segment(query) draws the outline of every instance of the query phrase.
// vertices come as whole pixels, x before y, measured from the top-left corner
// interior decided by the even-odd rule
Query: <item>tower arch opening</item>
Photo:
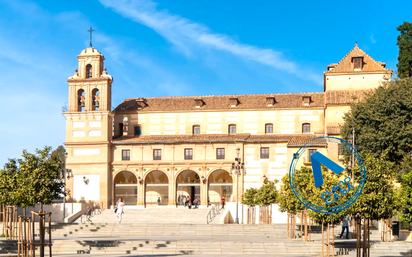
[[[80,112],[84,112],[85,110],[85,91],[83,89],[79,89],[77,93],[77,111]]]
[[[92,110],[95,111],[99,111],[100,107],[100,93],[99,89],[96,88],[92,90]]]
[[[92,78],[92,66],[91,64],[87,64],[86,67],[86,78],[88,79]]]

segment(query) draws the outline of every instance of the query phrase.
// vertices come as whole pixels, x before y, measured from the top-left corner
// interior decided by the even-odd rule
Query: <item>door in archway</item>
[[[211,204],[217,204],[221,202],[221,197],[225,197],[226,202],[231,202],[232,200],[233,188],[233,181],[232,177],[227,171],[223,170],[217,170],[210,174],[208,181],[209,182],[208,187],[208,194],[209,200]]]
[[[121,198],[122,198],[125,204],[128,205],[137,205],[137,181],[136,177],[132,172],[128,171],[122,171],[115,176],[114,181],[114,199],[116,203],[120,197]]]
[[[183,197],[190,197],[191,202],[193,203],[193,200],[197,198],[200,200],[201,199],[200,194],[200,178],[198,174],[194,171],[190,170],[187,170],[182,172],[177,176],[176,183],[177,188],[176,193],[177,205],[183,205]]]
[[[164,172],[157,170],[151,172],[146,176],[145,183],[145,205],[168,205],[169,197],[169,181],[167,176]]]

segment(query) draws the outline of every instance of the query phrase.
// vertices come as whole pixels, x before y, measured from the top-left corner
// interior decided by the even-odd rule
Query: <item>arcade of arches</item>
[[[124,199],[126,205],[143,205],[147,206],[154,205],[183,205],[183,197],[189,197],[193,201],[197,197],[202,205],[207,205],[208,201],[212,204],[220,203],[222,196],[228,202],[235,200],[234,183],[234,179],[228,171],[222,169],[218,169],[210,173],[207,178],[193,170],[183,170],[176,174],[175,179],[171,179],[166,173],[160,170],[153,170],[148,172],[142,180],[134,172],[126,171],[119,172],[114,178],[114,201],[117,201],[120,197]]]

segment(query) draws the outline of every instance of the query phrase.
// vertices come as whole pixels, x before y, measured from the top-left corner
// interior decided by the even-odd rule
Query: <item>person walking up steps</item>
[[[122,198],[119,198],[118,202],[117,203],[117,208],[116,215],[119,222],[120,224],[122,220],[122,215],[124,212],[124,205],[125,205]]]
[[[91,219],[90,221],[91,215],[91,209],[92,208],[88,207],[87,208],[86,214],[87,222],[92,223]]]

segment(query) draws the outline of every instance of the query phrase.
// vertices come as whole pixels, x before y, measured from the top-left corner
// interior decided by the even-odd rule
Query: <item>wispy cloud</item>
[[[195,47],[207,47],[222,51],[228,52],[242,59],[257,62],[261,64],[266,65],[278,70],[285,71],[298,77],[307,80],[312,81],[318,84],[322,84],[323,80],[322,76],[304,67],[300,67],[296,62],[291,61],[284,57],[282,52],[276,51],[272,49],[264,49],[254,46],[238,42],[227,35],[214,33],[206,26],[192,21],[180,16],[171,14],[165,10],[158,10],[155,2],[148,0],[138,0],[134,1],[128,0],[99,0],[106,8],[111,8],[116,12],[134,21],[142,24],[156,31],[157,33],[177,47],[188,56],[192,55]]]
[[[370,36],[370,40],[372,44],[375,44],[377,42],[376,39],[375,39],[373,34]]]

